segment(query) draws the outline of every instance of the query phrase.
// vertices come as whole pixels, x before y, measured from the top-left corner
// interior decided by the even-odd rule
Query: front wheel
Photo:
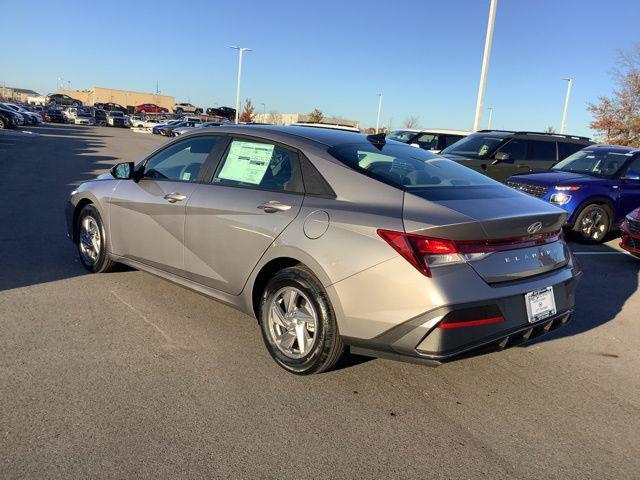
[[[329,299],[321,283],[306,267],[296,266],[281,270],[268,283],[263,294],[260,307],[260,324],[264,342],[273,359],[283,368],[292,373],[303,375],[318,373],[328,370],[336,363],[343,354],[344,346],[340,336],[334,312]]]
[[[2,130],[6,128],[7,128],[7,126],[4,119],[0,117],[0,130]]]
[[[611,221],[611,216],[608,209],[604,205],[596,204],[592,204],[586,206],[581,212],[576,220],[572,230],[584,241],[595,243],[601,243],[605,238],[610,229]]]
[[[77,245],[80,259],[85,268],[94,273],[102,273],[111,271],[118,265],[110,259],[107,252],[107,235],[100,214],[94,205],[88,205],[83,208],[78,217],[77,224]]]

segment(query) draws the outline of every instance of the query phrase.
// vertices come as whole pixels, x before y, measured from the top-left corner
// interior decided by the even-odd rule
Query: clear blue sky
[[[408,115],[418,116],[423,127],[470,129],[472,124],[490,0],[352,1],[325,0],[314,2],[286,0],[237,1],[14,1],[0,0],[3,12],[0,21],[4,38],[0,82],[45,93],[54,91],[58,76],[71,81],[71,88],[107,87],[154,92],[157,79],[161,92],[203,106],[234,105],[237,56],[227,45],[241,45],[255,49],[245,56],[242,96],[251,98],[260,110],[263,101],[268,111],[305,113],[317,107],[326,114],[359,120],[364,127],[375,124],[378,91],[384,94],[382,122],[399,128]],[[503,0],[499,1],[485,103],[495,109],[493,127],[540,130],[552,125],[559,130],[566,84],[560,77],[571,76],[575,79],[568,120],[568,133],[589,134],[586,103],[610,92],[613,86],[610,74],[618,51],[640,41],[640,2],[636,0]],[[485,109],[482,125],[488,117]]]

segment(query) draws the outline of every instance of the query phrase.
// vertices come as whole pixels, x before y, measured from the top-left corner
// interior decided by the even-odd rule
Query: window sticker
[[[270,163],[275,145],[268,144],[233,140],[230,149],[222,169],[217,176],[218,178],[256,185],[260,184]]]

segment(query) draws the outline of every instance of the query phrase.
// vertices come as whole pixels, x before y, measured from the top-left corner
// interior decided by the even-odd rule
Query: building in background
[[[12,102],[27,103],[28,101],[28,97],[38,97],[41,95],[33,90],[4,86],[0,86],[0,98],[7,100],[14,101]]]
[[[99,87],[94,87],[88,90],[74,90],[58,89],[57,93],[64,94],[81,101],[84,105],[91,106],[97,103],[116,103],[126,107],[150,103],[166,108],[171,111],[175,103],[174,96],[160,95],[161,94],[129,91]]]
[[[284,113],[282,114],[274,112],[269,113],[256,113],[254,116],[253,121],[259,123],[267,123],[277,125],[288,125],[300,122],[309,122],[309,115],[294,113]],[[331,125],[338,125],[359,128],[359,125],[357,121],[334,117],[324,117],[321,123]]]

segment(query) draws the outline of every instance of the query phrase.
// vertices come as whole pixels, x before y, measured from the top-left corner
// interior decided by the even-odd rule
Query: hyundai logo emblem
[[[541,230],[543,225],[542,222],[539,221],[532,224],[527,228],[527,232],[532,235],[536,233]]]

